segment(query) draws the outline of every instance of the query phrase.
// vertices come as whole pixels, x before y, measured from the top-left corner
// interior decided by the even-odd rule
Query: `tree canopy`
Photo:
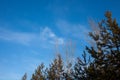
[[[117,22],[116,19],[112,18],[112,16],[111,12],[107,11],[105,14],[105,19],[98,23],[98,31],[93,31],[89,33],[89,35],[94,41],[96,46],[94,47],[91,46],[91,47],[86,46],[86,51],[85,49],[83,56],[82,54],[83,59],[82,60],[79,56],[75,62],[76,63],[71,65],[73,65],[70,70],[70,72],[67,72],[66,68],[64,64],[64,62],[61,56],[62,55],[58,55],[53,61],[48,68],[44,69],[44,64],[41,64],[35,71],[35,73],[33,73],[31,80],[119,80],[120,78],[120,27]],[[22,80],[26,80],[26,74],[25,74],[22,79]],[[91,60],[85,55],[89,54],[91,59]]]

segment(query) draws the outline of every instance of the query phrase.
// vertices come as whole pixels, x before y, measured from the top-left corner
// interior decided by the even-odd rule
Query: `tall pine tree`
[[[63,78],[63,70],[64,72],[63,67],[63,63],[62,59],[60,55],[58,55],[56,59],[55,58],[52,64],[50,64],[50,66],[47,72],[48,76],[48,80],[62,80]]]
[[[87,73],[88,80],[119,80],[120,78],[120,25],[119,27],[116,21],[116,19],[113,19],[112,16],[111,12],[107,11],[105,15],[106,19],[107,20],[104,20],[98,24],[99,30],[98,32],[90,32],[89,34],[95,42],[96,46],[96,48],[92,47],[91,48],[87,47],[86,48],[88,52],[92,57],[93,58],[93,62],[89,65],[88,69],[85,71],[87,71],[86,75]]]
[[[44,64],[43,63],[39,66],[38,67],[35,71],[35,72],[32,76],[31,80],[46,80],[45,70],[44,69]]]

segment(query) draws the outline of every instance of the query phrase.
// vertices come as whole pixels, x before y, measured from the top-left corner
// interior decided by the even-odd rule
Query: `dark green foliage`
[[[48,79],[51,80],[62,80],[63,78],[63,70],[64,72],[63,67],[63,63],[62,59],[60,55],[59,54],[55,60],[54,60],[52,64],[50,64],[50,66],[47,72],[48,74]]]
[[[66,66],[67,67],[63,69],[65,69],[63,74],[64,78],[64,80],[73,80],[73,73],[72,64],[70,63]]]
[[[112,19],[111,14],[110,12],[106,12],[105,16],[106,16],[107,19],[102,21],[103,22],[99,23],[98,27],[100,28],[99,34],[95,33],[92,33],[91,31],[90,36],[92,37],[96,44],[96,48],[91,47],[91,48],[86,47],[87,50],[90,55],[91,53],[92,58],[94,59],[92,63],[91,63],[86,71],[87,71],[86,73],[89,79],[92,80],[119,80],[120,78],[120,28],[117,23],[115,19]]]
[[[89,65],[90,61],[90,57],[88,60],[86,57],[86,53],[84,52],[83,56],[82,54],[83,60],[79,58],[77,58],[77,61],[74,66],[74,70],[73,74],[74,78],[72,79],[79,80],[87,80],[86,75],[86,70]]]
[[[22,80],[27,80],[27,75],[26,72],[22,78]]]
[[[42,64],[34,71],[36,72],[32,75],[32,79],[30,80],[45,80],[45,73],[44,68],[44,64]]]

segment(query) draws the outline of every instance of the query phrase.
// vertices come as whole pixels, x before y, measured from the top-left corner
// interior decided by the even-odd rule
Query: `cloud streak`
[[[52,31],[50,28],[46,27],[45,27],[40,34],[40,39],[44,41],[46,41],[46,39],[49,43],[53,44],[56,44],[56,42],[61,45],[62,44],[64,43],[64,39],[61,37],[59,37],[53,32]]]
[[[25,45],[30,45],[37,42],[37,44],[43,43],[44,46],[44,43],[49,43],[51,45],[52,43],[52,45],[56,43],[57,40],[59,45],[60,45],[64,43],[64,39],[61,37],[59,37],[53,32],[52,31],[49,27],[45,27],[40,31],[39,35],[38,33],[34,33],[20,32],[16,32],[5,29],[0,28],[0,39],[2,40],[14,42],[19,43]]]
[[[69,36],[73,38],[76,38],[81,39],[86,37],[89,31],[89,30],[86,26],[79,24],[71,24],[70,22],[63,20],[58,20],[56,23],[56,25],[64,35]]]
[[[25,45],[29,45],[32,40],[33,42],[34,37],[35,39],[35,34],[22,32],[18,32],[10,31],[6,29],[0,29],[0,39],[4,40],[9,41],[20,43]]]

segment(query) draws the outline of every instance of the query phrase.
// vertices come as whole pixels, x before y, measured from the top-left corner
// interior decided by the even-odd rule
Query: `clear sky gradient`
[[[95,20],[97,22],[105,18],[104,13],[108,10],[112,12],[114,18],[115,16],[119,22],[120,20],[120,1],[118,0],[0,0],[0,80],[20,80],[24,73],[28,73],[28,77],[32,75],[31,74],[41,62],[44,62],[47,67],[50,62],[54,58],[56,49],[55,44],[57,43],[59,48],[60,47],[64,47],[63,46],[66,42],[71,41],[75,44],[76,48],[75,49],[75,57],[80,56],[84,50],[84,46],[87,45],[87,40],[89,39],[87,35],[87,34],[90,30],[90,26],[88,20],[91,18]],[[64,51],[60,53],[64,56]]]

